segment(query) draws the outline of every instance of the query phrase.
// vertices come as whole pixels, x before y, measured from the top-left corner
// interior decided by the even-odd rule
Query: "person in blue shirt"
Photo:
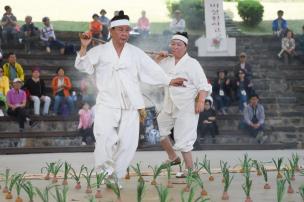
[[[283,16],[284,12],[281,10],[280,10],[277,12],[278,18],[276,19],[272,22],[272,26],[273,34],[278,37],[281,38],[285,35],[286,30],[288,29],[288,25],[286,20],[282,18],[284,17]]]
[[[110,20],[105,16],[107,12],[106,12],[103,8],[100,12],[101,17],[100,15],[99,19],[102,24],[103,28],[101,32],[102,34],[102,38],[105,42],[106,41],[108,40],[109,30],[108,25],[109,27]]]

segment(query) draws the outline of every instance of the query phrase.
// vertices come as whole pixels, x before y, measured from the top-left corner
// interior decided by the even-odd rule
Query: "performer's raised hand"
[[[178,78],[173,79],[171,80],[169,85],[172,86],[181,86],[185,87],[184,82],[185,81],[187,81],[187,79],[178,77]]]
[[[92,34],[90,32],[86,32],[84,33],[80,33],[79,35],[81,42],[81,48],[87,48],[90,43],[91,43],[92,39]]]

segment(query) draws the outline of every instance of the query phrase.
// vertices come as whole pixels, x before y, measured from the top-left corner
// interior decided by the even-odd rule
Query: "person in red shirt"
[[[150,28],[150,24],[149,20],[146,16],[146,11],[143,10],[141,14],[142,14],[142,15],[141,19],[140,17],[137,23],[137,25],[139,32],[145,36],[147,36],[149,33]]]
[[[93,38],[97,38],[99,39],[101,34],[102,28],[102,24],[99,20],[99,16],[96,14],[95,13],[92,17],[93,19],[94,20],[90,22],[90,24],[89,28]],[[96,45],[94,41],[93,42],[93,46],[95,46]]]

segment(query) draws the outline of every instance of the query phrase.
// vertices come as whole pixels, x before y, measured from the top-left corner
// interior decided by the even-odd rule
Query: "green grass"
[[[249,27],[245,25],[241,22],[236,22],[236,23],[238,27],[244,34],[249,35],[271,35],[272,33],[272,21],[262,21],[260,24],[255,27]],[[304,24],[304,20],[288,20],[288,25],[289,29],[293,30],[295,34],[301,34],[302,32],[302,27]]]

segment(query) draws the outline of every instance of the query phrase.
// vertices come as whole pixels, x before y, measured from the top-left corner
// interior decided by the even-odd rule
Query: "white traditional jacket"
[[[208,82],[205,74],[201,66],[197,60],[191,57],[186,53],[179,61],[175,66],[175,61],[174,57],[168,57],[162,60],[160,64],[168,75],[168,76],[173,78],[177,77],[181,77],[187,79],[184,83],[185,87],[177,87],[171,86],[165,88],[165,96],[163,109],[170,114],[173,111],[172,104],[180,110],[190,105],[194,105],[196,96],[197,96],[199,91],[205,91],[211,94],[212,90],[212,86]],[[189,109],[194,109],[190,107]]]
[[[119,57],[113,45],[112,41],[111,41],[103,45],[99,45],[89,50],[82,58],[78,53],[75,63],[75,68],[83,72],[90,74],[96,74],[96,82],[98,93],[96,104],[102,104],[111,108],[132,109],[140,109],[144,108],[144,101],[141,92],[139,82],[141,81],[148,84],[153,85],[168,86],[171,80],[157,63],[156,63],[140,49],[128,43],[125,44],[120,56]]]

